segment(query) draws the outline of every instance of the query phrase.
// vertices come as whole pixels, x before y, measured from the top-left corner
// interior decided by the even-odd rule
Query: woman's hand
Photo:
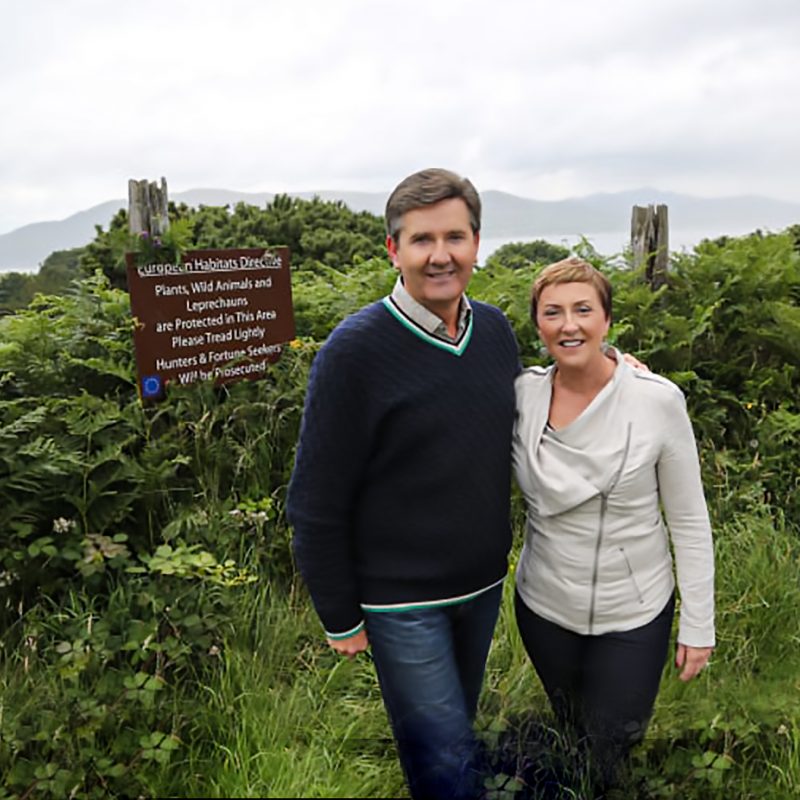
[[[684,682],[691,680],[706,666],[713,651],[713,647],[693,647],[684,645],[679,643],[677,646],[675,662],[676,667],[681,670],[679,677]]]
[[[366,630],[363,629],[356,634],[345,639],[327,639],[328,644],[338,653],[346,656],[350,659],[354,658],[359,652],[366,651],[369,645]]]

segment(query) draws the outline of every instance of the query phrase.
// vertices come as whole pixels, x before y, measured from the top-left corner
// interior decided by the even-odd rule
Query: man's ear
[[[398,258],[396,242],[394,240],[391,236],[387,235],[386,240],[386,245],[389,256],[391,261],[395,268],[399,267],[398,266]]]

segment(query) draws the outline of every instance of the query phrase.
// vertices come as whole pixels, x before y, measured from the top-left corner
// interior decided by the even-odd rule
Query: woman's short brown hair
[[[532,320],[536,325],[538,303],[540,296],[545,288],[552,285],[575,282],[589,283],[596,289],[604,311],[606,319],[611,320],[612,314],[612,287],[607,277],[585,260],[577,257],[571,257],[551,264],[544,268],[533,283],[530,306]]]

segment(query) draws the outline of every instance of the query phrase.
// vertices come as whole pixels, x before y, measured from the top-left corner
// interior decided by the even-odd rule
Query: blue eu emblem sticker
[[[162,382],[160,376],[156,375],[151,375],[149,376],[144,376],[141,382],[142,396],[145,398],[152,398],[159,397],[162,392]]]

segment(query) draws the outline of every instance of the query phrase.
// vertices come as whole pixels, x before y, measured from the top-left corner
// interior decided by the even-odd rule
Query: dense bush
[[[284,526],[278,524],[299,420],[306,375],[315,345],[296,343],[265,380],[217,388],[207,385],[175,389],[163,405],[142,407],[134,383],[128,296],[99,276],[82,282],[74,295],[38,299],[28,310],[0,320],[0,613],[5,657],[19,666],[13,685],[4,687],[5,698],[15,698],[15,711],[0,716],[0,768],[5,786],[21,793],[34,788],[56,796],[138,792],[145,788],[149,771],[166,761],[178,745],[182,721],[173,710],[180,682],[211,666],[229,632],[229,618],[240,585],[263,578],[288,583],[293,575]],[[28,691],[43,682],[53,682],[46,693]]]
[[[512,242],[503,245],[490,255],[486,261],[485,266],[490,268],[497,267],[505,267],[511,269],[518,269],[544,265],[558,261],[567,257],[571,253],[568,248],[539,239],[528,242]]]
[[[725,500],[739,499],[748,505],[761,503],[792,520],[800,519],[796,459],[791,443],[796,440],[800,425],[800,259],[788,235],[753,235],[718,243],[704,242],[692,253],[676,256],[666,286],[651,295],[632,274],[617,273],[617,335],[620,345],[650,363],[653,369],[670,377],[684,389],[703,455],[707,484],[719,490]],[[743,508],[739,502],[727,511]]]
[[[84,248],[75,248],[70,250],[57,251],[48,256],[35,274],[14,272],[0,272],[0,315],[26,307],[37,293],[48,294],[65,294],[76,277],[80,277],[79,264]]]
[[[385,232],[381,218],[365,212],[354,212],[341,202],[327,202],[316,198],[309,201],[279,194],[263,208],[239,202],[235,207],[210,207],[190,208],[184,204],[169,204],[170,227],[167,236],[176,250],[288,246],[291,253],[291,263],[293,271],[346,270],[357,260],[383,257]],[[126,288],[125,253],[133,249],[126,210],[120,210],[111,221],[107,232],[98,226],[95,240],[86,247],[80,259],[81,268],[87,276],[99,269],[107,276],[113,286]]]

